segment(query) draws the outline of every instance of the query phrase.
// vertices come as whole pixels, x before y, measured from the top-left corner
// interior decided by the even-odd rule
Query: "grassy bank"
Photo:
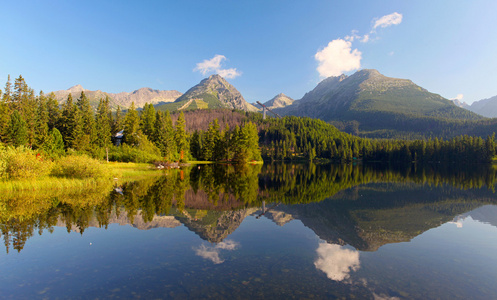
[[[102,167],[103,173],[98,176],[67,176],[51,174],[45,176],[13,179],[0,181],[0,193],[25,192],[31,192],[36,191],[40,193],[44,191],[50,192],[57,191],[72,192],[77,190],[88,191],[103,189],[107,190],[113,186],[116,182],[120,183],[142,179],[147,177],[160,175],[162,173],[149,164],[141,163],[125,163],[112,162],[108,163],[101,163],[100,167]]]

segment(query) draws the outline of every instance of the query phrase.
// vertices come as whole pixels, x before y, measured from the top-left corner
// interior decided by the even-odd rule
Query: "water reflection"
[[[487,204],[495,203],[494,187],[496,182],[496,169],[486,166],[474,166],[466,169],[454,166],[443,168],[439,166],[334,165],[298,165],[276,164],[239,167],[216,165],[165,171],[159,176],[108,188],[83,193],[65,194],[19,194],[3,195],[0,201],[0,229],[7,253],[11,248],[21,252],[27,240],[36,233],[52,232],[55,226],[65,226],[68,232],[75,231],[81,234],[89,227],[107,227],[111,224],[128,224],[139,229],[172,228],[182,225],[210,243],[221,243],[236,230],[247,216],[254,215],[267,218],[282,226],[294,219],[298,219],[325,241],[339,246],[350,245],[359,250],[374,251],[385,244],[407,241],[427,230],[453,220],[457,216]]]
[[[198,247],[194,249],[196,255],[211,261],[215,264],[221,264],[225,260],[220,258],[220,254],[221,250],[233,251],[240,247],[240,244],[232,240],[226,240],[213,245],[206,246],[205,244],[202,244]]]
[[[329,279],[336,281],[344,281],[350,277],[350,272],[356,271],[360,268],[359,253],[358,251],[345,248],[342,246],[334,244],[330,244],[321,242],[316,250],[318,257],[314,264],[317,269],[323,271]]]

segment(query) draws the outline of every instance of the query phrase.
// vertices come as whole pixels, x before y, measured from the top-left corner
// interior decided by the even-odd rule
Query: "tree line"
[[[52,157],[59,157],[68,151],[86,153],[94,157],[103,158],[105,151],[110,151],[110,159],[124,161],[135,161],[142,158],[146,161],[163,160],[167,161],[208,160],[221,160],[243,162],[261,159],[258,144],[258,135],[256,126],[248,121],[234,127],[232,131],[227,127],[220,130],[217,119],[206,131],[197,130],[191,134],[186,131],[184,113],[180,113],[174,125],[169,112],[156,111],[152,104],[146,104],[140,114],[133,102],[124,113],[119,106],[115,112],[111,111],[108,97],[100,99],[96,110],[92,108],[90,101],[83,90],[76,101],[70,93],[61,106],[53,93],[46,95],[42,92],[38,95],[27,85],[23,77],[19,76],[12,87],[9,76],[3,94],[0,89],[0,142],[15,147],[24,146],[41,151]],[[117,138],[116,134],[122,131],[122,147],[112,147]]]
[[[239,162],[266,160],[309,160],[322,159],[348,162],[357,160],[372,161],[435,162],[490,162],[496,153],[496,143],[494,133],[486,138],[464,135],[447,140],[436,138],[412,140],[374,139],[363,138],[342,132],[332,125],[321,120],[302,117],[269,118],[263,121],[261,114],[242,112],[227,109],[213,111],[213,116],[203,110],[186,113],[190,124],[186,124],[185,114],[181,111],[173,116],[168,112],[157,111],[152,104],[146,104],[140,113],[133,103],[125,112],[119,106],[115,112],[111,111],[108,97],[100,99],[95,110],[83,90],[76,100],[70,93],[61,106],[53,93],[46,95],[41,91],[38,96],[26,83],[23,77],[19,75],[12,86],[9,76],[3,94],[0,89],[0,142],[15,147],[26,146],[46,154],[50,157],[58,157],[69,151],[83,153],[102,159],[107,155],[110,160],[139,162],[203,160]],[[122,130],[122,146],[113,146],[116,134]]]
[[[270,118],[265,120],[259,120],[261,150],[263,158],[269,160],[293,160],[304,159],[308,160],[323,159],[348,162],[360,159],[366,161],[431,162],[490,162],[496,153],[495,133],[485,139],[468,135],[460,136],[447,140],[436,138],[432,138],[425,140],[407,140],[373,139],[362,138],[342,132],[332,125],[321,120],[302,117],[285,117],[281,119]]]

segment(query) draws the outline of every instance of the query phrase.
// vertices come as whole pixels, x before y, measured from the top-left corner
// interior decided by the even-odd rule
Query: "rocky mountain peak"
[[[67,90],[70,93],[81,93],[83,91],[88,91],[82,87],[83,86],[79,84],[74,86],[73,86]]]
[[[193,101],[201,100],[208,103],[209,107],[213,107],[218,106],[244,110],[247,111],[258,111],[258,109],[246,101],[238,90],[223,78],[222,76],[216,74],[204,79],[201,82],[190,89],[182,96],[175,101],[178,102],[186,102],[184,108],[188,107],[191,103]]]
[[[264,105],[271,109],[285,107],[291,105],[295,100],[289,97],[282,93],[280,93],[270,100],[264,103]]]

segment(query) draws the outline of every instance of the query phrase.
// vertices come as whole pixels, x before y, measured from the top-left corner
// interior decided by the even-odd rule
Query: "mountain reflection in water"
[[[440,166],[330,165],[271,164],[240,167],[213,165],[157,172],[157,176],[86,193],[44,192],[2,195],[0,201],[0,229],[6,252],[0,255],[0,267],[5,275],[0,284],[3,298],[21,299],[42,298],[121,298],[140,297],[148,299],[222,298],[269,298],[274,299],[305,298],[410,299],[491,299],[497,296],[494,280],[497,276],[497,235],[496,170],[489,166],[454,167],[444,168]]]
[[[0,213],[1,231],[7,252],[12,248],[21,252],[25,243],[35,232],[52,231],[54,226],[65,226],[68,232],[76,231],[82,234],[89,227],[106,227],[110,224],[130,225],[143,230],[160,227],[173,228],[182,224],[201,238],[212,243],[220,243],[236,230],[248,215],[264,216],[281,226],[296,218],[310,228],[324,241],[338,245],[350,245],[361,251],[374,251],[384,244],[408,241],[426,230],[438,226],[485,204],[495,204],[494,188],[496,181],[496,169],[484,166],[467,168],[443,168],[439,166],[398,166],[394,168],[383,165],[307,165],[277,164],[238,167],[217,165],[210,165],[181,170],[166,170],[163,175],[125,184],[107,192],[98,191],[92,194],[48,195],[17,194],[4,196]]]

